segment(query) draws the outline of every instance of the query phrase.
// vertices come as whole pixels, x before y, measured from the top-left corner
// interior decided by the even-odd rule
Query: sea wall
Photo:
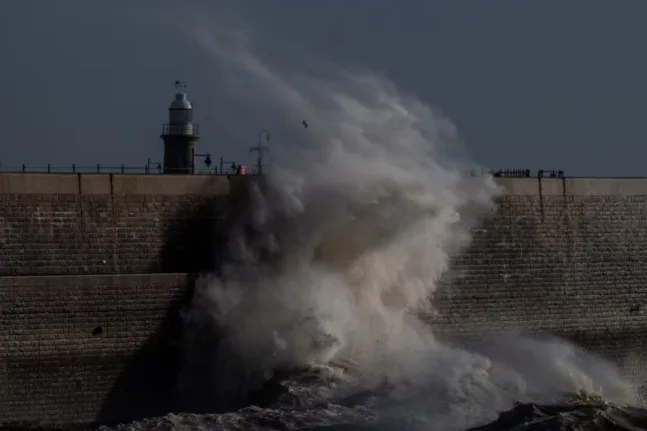
[[[223,248],[223,239],[242,178],[200,175],[0,174],[0,424],[23,422],[43,424],[126,420],[165,413],[178,407],[175,390],[182,353],[177,342],[181,339],[180,309],[189,302],[194,274],[216,268]],[[456,258],[435,300],[439,313],[430,320],[440,334],[452,340],[483,339],[484,335],[512,329],[552,333],[569,338],[619,363],[630,375],[642,375],[647,344],[647,179],[499,178],[505,193],[497,199],[497,210],[475,230],[473,244]]]
[[[179,341],[181,325],[177,318],[188,281],[184,274],[151,274],[147,275],[116,275],[0,277],[0,296],[2,303],[0,322],[0,424],[17,422],[71,424],[135,417],[144,414],[158,414],[172,408],[175,381],[180,359],[172,343]]]
[[[218,223],[224,220],[229,192],[229,181],[223,176],[191,176],[84,174],[0,174],[0,276],[13,275],[118,274],[168,272],[185,272],[199,269],[213,259],[214,247],[202,239],[207,238],[217,241]]]
[[[497,199],[497,211],[475,230],[472,245],[456,258],[447,283],[436,298],[439,314],[433,322],[438,330],[460,339],[489,340],[485,335],[514,330],[528,334],[549,333],[571,340],[591,351],[615,362],[623,372],[642,384],[645,379],[647,346],[647,179],[605,179],[517,178],[498,180],[506,192]]]
[[[173,409],[177,371],[181,355],[178,342],[181,336],[180,308],[188,302],[192,285],[192,274],[211,269],[218,263],[219,242],[227,216],[231,183],[226,176],[191,176],[80,174],[0,174],[0,425],[24,422],[40,424],[108,422],[164,413]]]

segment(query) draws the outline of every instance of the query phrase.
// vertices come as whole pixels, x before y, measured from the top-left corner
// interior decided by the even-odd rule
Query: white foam
[[[257,233],[252,237],[243,235],[244,229],[234,230],[229,248],[237,262],[225,268],[223,277],[204,279],[196,295],[195,312],[206,313],[226,331],[220,354],[230,358],[213,383],[227,389],[244,384],[238,379],[226,380],[232,373],[232,364],[249,374],[264,375],[277,368],[346,363],[352,379],[338,390],[369,388],[388,382],[389,394],[378,406],[396,417],[418,415],[447,429],[459,429],[489,418],[525,396],[550,396],[583,386],[593,390],[592,378],[572,356],[553,342],[526,344],[538,359],[530,370],[515,360],[512,346],[507,358],[491,358],[443,345],[417,316],[433,307],[433,295],[453,253],[469,243],[471,230],[492,207],[497,188],[489,178],[462,178],[461,170],[475,167],[467,161],[449,157],[459,145],[452,123],[415,98],[403,94],[391,83],[379,76],[341,71],[317,78],[296,74],[279,74],[260,60],[244,42],[223,44],[201,32],[203,43],[224,67],[237,73],[222,87],[278,122],[281,144],[272,147],[275,164],[262,188],[255,189],[248,216],[239,221]],[[614,379],[606,379],[611,388],[625,388]],[[298,127],[302,118],[309,120],[309,129]]]

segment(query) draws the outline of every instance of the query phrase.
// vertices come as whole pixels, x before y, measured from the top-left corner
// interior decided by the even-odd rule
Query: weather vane
[[[187,84],[186,86],[186,82],[178,80],[176,80],[175,83],[175,89],[179,91],[186,90]]]

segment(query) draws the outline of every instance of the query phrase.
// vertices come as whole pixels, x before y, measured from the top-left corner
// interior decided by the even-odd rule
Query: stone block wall
[[[39,425],[126,421],[173,411],[176,381],[181,361],[179,346],[181,331],[179,308],[189,300],[192,273],[212,269],[217,263],[220,237],[227,215],[230,182],[227,177],[209,176],[54,174],[0,174],[0,424],[12,429],[18,423]]]
[[[227,177],[213,176],[185,176],[173,177],[154,175],[69,174],[65,175],[41,174],[2,174],[0,178],[0,275],[127,274],[133,273],[197,271],[211,264],[215,248],[204,242],[203,238],[216,238],[219,224],[224,223],[229,187]]]
[[[526,333],[548,333],[564,337],[593,352],[613,361],[621,367],[621,371],[643,382],[646,370],[644,359],[647,355],[647,180],[579,179],[517,179],[501,181],[508,193],[498,197],[497,211],[475,231],[472,245],[456,258],[447,282],[435,299],[440,313],[434,322],[439,331],[458,338],[482,339],[483,335],[510,330],[520,330]]]
[[[135,418],[145,414],[163,414],[171,408],[180,358],[173,344],[178,342],[180,335],[179,308],[185,301],[188,279],[184,274],[159,274],[155,275],[120,275],[0,277],[0,362],[0,423],[67,424]]]
[[[222,236],[230,210],[237,206],[238,182],[217,176],[50,174],[0,174],[0,425],[23,421],[44,424],[102,421],[124,421],[173,411],[179,352],[176,341],[181,337],[178,308],[190,292],[191,274],[210,269],[218,262]],[[499,180],[506,193],[499,197],[497,211],[475,230],[473,244],[456,258],[435,300],[439,313],[432,321],[438,332],[451,339],[482,339],[483,335],[511,329],[554,333],[568,338],[623,365],[633,376],[643,373],[647,346],[647,180],[506,178]]]

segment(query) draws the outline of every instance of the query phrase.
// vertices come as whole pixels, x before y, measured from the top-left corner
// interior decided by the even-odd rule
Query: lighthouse
[[[188,100],[186,92],[186,85],[180,81],[175,82],[176,91],[175,98],[169,108],[169,112],[168,123],[163,125],[163,132],[161,136],[164,142],[164,161],[163,172],[166,174],[189,174],[193,172],[193,159],[195,143],[199,140],[198,125],[193,123],[193,104]]]

